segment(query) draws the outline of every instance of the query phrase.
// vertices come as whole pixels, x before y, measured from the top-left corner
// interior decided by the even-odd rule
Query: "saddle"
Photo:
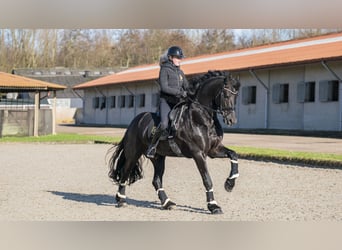
[[[184,102],[180,102],[174,106],[171,110],[168,115],[169,117],[169,129],[168,127],[169,133],[169,137],[171,137],[172,138],[175,134],[179,127],[179,121],[185,109],[185,105],[182,105],[186,102],[182,101]]]
[[[179,122],[183,112],[184,112],[186,105],[182,105],[186,102],[181,102],[177,104],[171,109],[171,110],[168,115],[169,117],[169,122],[168,133],[165,135],[161,135],[159,139],[161,141],[168,141],[168,143],[172,151],[178,156],[183,156],[179,147],[175,141],[174,142],[174,137],[178,128],[179,128]],[[154,120],[153,123],[154,125],[150,127],[148,134],[149,134],[150,138],[152,137],[155,132],[157,128],[156,125],[160,122],[159,118],[161,117],[157,116]]]

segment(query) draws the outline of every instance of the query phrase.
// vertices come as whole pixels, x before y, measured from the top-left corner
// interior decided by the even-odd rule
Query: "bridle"
[[[226,95],[225,91],[229,92],[231,95],[236,96],[238,95],[238,91],[228,88],[226,80],[228,79],[225,79],[223,87],[218,93],[216,97],[215,98],[215,103],[217,107],[217,111],[219,114],[227,116],[234,111],[234,108],[230,107],[226,108],[223,108],[222,105],[223,104],[225,99],[229,97],[229,96]],[[216,103],[216,100],[219,99],[219,103]]]
[[[224,83],[221,89],[219,90],[214,98],[214,101],[215,107],[213,108],[209,106],[202,104],[201,103],[197,101],[197,97],[195,100],[189,97],[186,98],[190,101],[190,102],[198,105],[202,107],[210,112],[217,113],[222,115],[227,116],[233,112],[234,112],[234,108],[230,107],[228,108],[224,108],[222,107],[225,99],[229,97],[225,94],[225,90],[226,91],[232,95],[236,96],[238,95],[238,91],[230,89],[227,82],[227,77],[224,78]]]

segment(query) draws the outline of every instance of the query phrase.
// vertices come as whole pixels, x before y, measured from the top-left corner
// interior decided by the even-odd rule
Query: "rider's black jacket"
[[[174,65],[171,61],[168,61],[161,64],[161,67],[159,75],[159,82],[161,91],[160,92],[160,97],[166,99],[167,102],[174,105],[179,102],[181,97],[186,90],[188,89],[189,85],[189,84],[185,76],[183,71],[178,66]]]

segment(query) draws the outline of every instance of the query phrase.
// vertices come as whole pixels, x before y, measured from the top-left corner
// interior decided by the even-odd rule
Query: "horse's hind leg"
[[[141,178],[140,173],[141,175],[139,168],[139,161],[140,155],[136,155],[133,157],[126,157],[126,161],[125,161],[122,173],[121,172],[120,180],[118,184],[118,190],[115,197],[117,204],[118,207],[123,207],[127,205],[126,196],[126,188],[127,184],[135,182],[135,179],[134,181],[130,180],[130,178],[134,178],[138,179]],[[139,176],[135,177],[133,177],[134,175],[134,171],[139,172]]]
[[[120,182],[119,185],[119,187],[115,197],[117,203],[117,207],[123,207],[127,205],[126,196],[126,188],[127,182]]]
[[[154,168],[154,175],[153,179],[152,184],[154,187],[161,202],[161,205],[163,209],[171,209],[177,204],[170,200],[166,194],[164,188],[163,190],[162,180],[165,168],[165,156],[157,155],[156,156],[156,157],[152,159],[151,160],[153,164]]]

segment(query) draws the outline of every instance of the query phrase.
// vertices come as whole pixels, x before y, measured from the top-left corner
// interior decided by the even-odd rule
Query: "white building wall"
[[[240,128],[244,129],[255,128],[265,128],[265,105],[267,101],[266,98],[266,92],[263,86],[248,72],[243,72],[239,74],[240,76],[241,87],[237,105],[236,110],[238,121],[238,123],[231,128]],[[242,88],[249,86],[257,86],[256,93],[256,104],[248,104],[246,105],[242,103]],[[264,80],[265,74],[257,75]]]
[[[116,125],[128,125],[132,121],[134,117],[143,112],[155,112],[157,108],[153,103],[152,98],[153,93],[158,93],[158,86],[152,82],[145,82],[143,83],[127,84],[123,85],[119,84],[104,87],[90,88],[85,90],[83,117],[83,122],[87,124]],[[133,108],[127,105],[127,99],[125,107],[120,107],[120,97],[124,95],[126,99],[131,95],[135,96]],[[100,98],[102,97],[106,97],[106,103],[104,108],[99,107],[95,108],[93,102],[96,97]],[[145,94],[145,105],[141,107],[137,104],[140,94]],[[115,107],[111,107],[111,97],[115,95]]]
[[[275,129],[316,130],[341,131],[342,107],[342,98],[341,81],[339,91],[339,102],[322,102],[319,98],[319,89],[320,81],[337,79],[319,63],[312,64],[291,66],[273,69],[254,71],[258,79],[249,72],[244,72],[240,73],[241,87],[237,107],[237,111],[238,123],[231,128],[254,129],[264,128]],[[297,97],[298,95],[298,84],[302,82],[309,82],[311,81],[315,82],[315,102],[299,102]],[[274,103],[273,98],[274,84],[284,84],[289,83],[289,101],[286,103]],[[257,86],[256,104],[242,104],[242,88],[246,86]],[[328,63],[332,70],[338,75],[342,77],[342,62]],[[263,84],[269,89],[267,90],[263,85]]]
[[[92,101],[94,96],[95,98],[95,90],[91,88],[84,90],[84,94],[83,113],[83,123],[90,124],[94,124],[96,123],[95,116],[95,108],[94,110],[93,105]]]
[[[305,80],[305,70],[304,66],[297,66],[295,67],[286,67],[288,68],[270,70],[270,88],[269,86],[270,94],[269,117],[269,124],[268,128],[273,129],[303,129],[303,123],[302,119],[303,113],[303,107],[302,103],[297,103],[297,84],[300,82]],[[274,91],[274,84],[285,84],[287,83],[289,84],[289,90],[288,103],[274,103],[273,99]]]
[[[339,101],[337,105],[339,107],[333,107],[335,108],[330,110],[332,111],[336,111],[336,108],[338,113],[334,113],[334,116],[336,116],[338,120],[338,126],[337,124],[338,131],[342,131],[342,81],[340,81],[339,84]],[[342,80],[342,61],[332,61],[334,62],[329,62],[327,63],[331,70],[333,70],[336,75],[337,73],[337,77]],[[337,78],[336,80],[338,80]]]
[[[107,99],[107,104],[106,108],[107,116],[107,123],[111,125],[117,125],[120,123],[121,119],[121,109],[118,108],[118,101],[116,98],[116,104],[115,108],[111,107],[110,104],[110,99]],[[112,96],[116,96],[116,97],[122,94],[120,86],[114,86],[112,87],[108,87],[107,96],[107,98],[110,98]]]
[[[338,115],[339,106],[339,102],[323,102],[319,100],[319,85],[320,81],[325,80],[336,80],[331,73],[322,66],[322,64],[311,64],[306,66],[305,77],[306,82],[310,81],[314,81],[316,83],[315,92],[315,101],[311,102],[303,103],[303,118],[304,130],[331,130],[335,131],[339,130],[340,117]],[[341,99],[342,95],[338,97]]]

